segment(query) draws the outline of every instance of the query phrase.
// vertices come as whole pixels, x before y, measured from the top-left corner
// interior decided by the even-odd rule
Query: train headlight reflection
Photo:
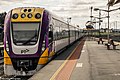
[[[45,47],[42,47],[42,51],[46,50],[45,49]]]
[[[18,17],[18,14],[16,13],[14,14],[13,14],[12,18],[15,19],[19,18]]]
[[[27,16],[24,14],[25,13],[21,14],[21,18],[25,18]]]
[[[27,16],[29,18],[31,18],[33,16],[30,12]]]
[[[40,19],[41,18],[41,14],[39,13],[38,12],[35,16],[36,19]]]

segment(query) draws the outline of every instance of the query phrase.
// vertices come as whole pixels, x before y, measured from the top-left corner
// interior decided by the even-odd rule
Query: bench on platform
[[[110,46],[112,45],[114,50],[117,48],[115,47],[119,45],[120,44],[115,44],[113,40],[110,40],[109,43],[105,44],[106,45],[108,50],[110,50]]]

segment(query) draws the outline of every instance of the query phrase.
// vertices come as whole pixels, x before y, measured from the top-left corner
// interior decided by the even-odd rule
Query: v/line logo
[[[30,51],[27,49],[23,50],[21,50],[22,55],[24,52],[24,54]]]

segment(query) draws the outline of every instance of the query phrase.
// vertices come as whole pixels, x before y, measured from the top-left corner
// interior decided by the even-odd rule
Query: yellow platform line
[[[59,68],[53,75],[50,79],[51,80],[55,80],[55,78],[65,65],[67,63],[69,59],[72,55],[81,42],[77,45],[77,46],[68,57],[64,62]]]

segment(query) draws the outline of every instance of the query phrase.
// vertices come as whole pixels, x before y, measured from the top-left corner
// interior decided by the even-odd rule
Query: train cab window
[[[19,46],[24,45],[35,45],[37,43],[39,34],[38,34],[40,30],[39,31],[39,27],[40,23],[12,23],[12,30],[13,42],[14,44]]]

